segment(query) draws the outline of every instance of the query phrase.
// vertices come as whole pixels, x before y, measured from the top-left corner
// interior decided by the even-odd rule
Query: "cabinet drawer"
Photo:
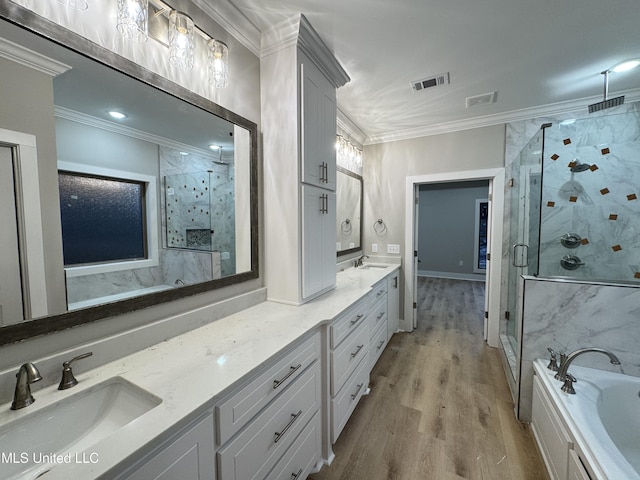
[[[321,400],[321,378],[318,362],[308,369],[243,430],[239,434],[234,440],[218,451],[219,478],[227,480],[262,480],[278,461],[318,410]]]
[[[335,395],[363,358],[367,356],[370,341],[367,324],[363,322],[352,335],[335,350],[331,352],[331,396]]]
[[[386,323],[387,317],[387,295],[383,294],[377,301],[371,309],[369,315],[368,314],[369,328],[371,337],[377,333],[379,327],[382,323]]]
[[[384,296],[388,295],[387,294],[387,283],[386,279],[383,281],[379,282],[372,287],[372,291],[369,293],[370,305],[373,305]]]
[[[313,418],[294,442],[290,449],[285,453],[272,472],[268,475],[267,480],[302,480],[306,478],[321,456],[321,433],[320,414],[318,411]]]
[[[387,331],[387,322],[386,318],[385,318],[376,331],[372,339],[371,339],[369,355],[369,361],[370,369],[372,369],[384,350],[388,340]]]
[[[369,372],[369,362],[366,360],[360,362],[357,368],[336,396],[331,401],[331,416],[332,420],[331,427],[331,444],[335,443],[342,430],[346,424],[357,404],[362,396],[368,388]]]
[[[252,418],[260,410],[296,379],[310,365],[320,357],[321,344],[320,333],[316,331],[314,335],[285,355],[248,384],[235,392],[216,407],[216,421],[219,445],[224,444]]]
[[[331,334],[331,348],[335,348],[353,331],[362,323],[366,315],[368,308],[368,303],[365,299],[360,300],[350,307],[333,322],[332,323],[330,328]]]

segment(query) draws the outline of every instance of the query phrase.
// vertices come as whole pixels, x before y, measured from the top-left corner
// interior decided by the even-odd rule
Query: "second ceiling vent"
[[[411,86],[414,93],[416,93],[430,88],[435,87],[446,85],[450,83],[450,76],[448,72],[446,73],[440,74],[417,80],[411,82]]]

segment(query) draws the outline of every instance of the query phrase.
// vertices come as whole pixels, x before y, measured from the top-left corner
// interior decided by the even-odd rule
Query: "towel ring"
[[[374,231],[378,234],[383,234],[386,230],[386,226],[382,219],[378,219],[373,225],[373,227]]]
[[[347,218],[346,220],[342,222],[341,227],[341,231],[344,233],[350,233],[352,230],[352,225],[350,219]]]

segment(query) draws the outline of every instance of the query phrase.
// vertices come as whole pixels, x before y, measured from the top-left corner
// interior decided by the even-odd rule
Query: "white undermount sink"
[[[0,451],[4,457],[0,467],[0,478],[7,480],[19,478],[30,479],[41,478],[46,479],[46,473],[60,464],[79,461],[88,462],[92,461],[90,447],[161,403],[161,399],[119,377],[114,377],[108,380],[38,409],[37,403],[25,408],[34,410],[27,413],[27,409],[16,411],[25,414],[0,426]],[[3,415],[3,419],[10,418],[10,415]]]
[[[361,266],[356,268],[363,269],[384,269],[389,267],[389,265],[387,264],[366,263]]]

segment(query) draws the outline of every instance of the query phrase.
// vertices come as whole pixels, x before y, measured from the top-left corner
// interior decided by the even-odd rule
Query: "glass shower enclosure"
[[[500,328],[501,343],[513,375],[510,380],[517,384],[520,367],[518,363],[522,344],[522,278],[526,275],[604,283],[619,283],[640,284],[640,113],[632,112],[543,125],[506,170],[504,259],[502,303],[504,314]]]

